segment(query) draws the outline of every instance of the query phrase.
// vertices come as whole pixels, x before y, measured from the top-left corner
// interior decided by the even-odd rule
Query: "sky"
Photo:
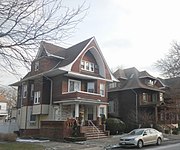
[[[146,70],[148,72],[152,75],[156,77],[160,76],[160,72],[154,67],[155,62],[160,59],[164,57],[168,52],[174,40],[175,41],[180,42],[180,10],[179,8],[180,4],[180,0],[85,0],[85,6],[89,8],[86,16],[83,21],[79,23],[75,31],[71,37],[65,41],[67,47],[78,43],[91,37],[95,37],[100,48],[103,54],[110,69],[114,71],[119,67],[125,69],[125,68],[136,67],[140,71]],[[12,76],[8,74],[1,74],[2,77],[6,77],[0,80],[0,84],[6,85],[10,84],[19,80],[19,79]],[[83,0],[78,0],[74,1],[70,0],[66,0],[67,4],[73,6],[83,3]]]

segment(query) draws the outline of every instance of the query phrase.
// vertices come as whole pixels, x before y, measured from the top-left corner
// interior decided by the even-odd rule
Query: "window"
[[[94,93],[95,89],[94,91],[94,82],[88,82],[87,85],[87,92]]]
[[[23,98],[26,98],[27,96],[27,85],[25,84],[23,84]]]
[[[146,80],[146,84],[149,86],[153,86],[154,85],[154,81],[152,80]]]
[[[87,61],[82,60],[81,63],[81,69],[84,70],[94,72],[94,65],[95,67],[94,63]]]
[[[100,95],[104,97],[105,95],[105,84],[100,84]]]
[[[109,89],[117,87],[117,83],[115,82],[111,82],[113,83],[109,83]]]
[[[30,122],[36,122],[36,115],[32,115],[31,113],[30,118]]]
[[[147,93],[143,93],[143,101],[146,102],[147,102],[148,98],[148,97]]]
[[[157,99],[158,97],[156,93],[154,94],[152,94],[152,100],[153,102],[157,102]]]
[[[77,91],[81,91],[81,82],[76,80],[69,80],[69,92]]]
[[[104,107],[100,107],[100,114],[105,114],[105,108]]]
[[[36,91],[38,92],[34,92],[34,104],[39,104],[40,102],[40,91]]]
[[[39,61],[36,61],[35,64],[35,71],[38,71],[39,69]]]
[[[164,101],[163,94],[164,93],[160,93],[159,97],[161,102]]]
[[[34,95],[34,84],[31,84],[31,97],[35,96]]]

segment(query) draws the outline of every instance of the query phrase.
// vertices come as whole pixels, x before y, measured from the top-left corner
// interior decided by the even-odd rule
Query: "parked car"
[[[135,129],[133,130],[129,133],[125,135],[120,138],[120,143],[118,144],[125,146],[138,146],[136,147],[141,148],[145,145],[155,144],[160,145],[163,140],[163,134],[155,129],[151,128],[141,128],[139,129]]]

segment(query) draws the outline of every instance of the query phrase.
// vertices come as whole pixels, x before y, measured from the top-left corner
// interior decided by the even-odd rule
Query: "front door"
[[[91,106],[88,107],[88,113],[87,111],[88,115],[88,120],[93,120],[93,107]]]

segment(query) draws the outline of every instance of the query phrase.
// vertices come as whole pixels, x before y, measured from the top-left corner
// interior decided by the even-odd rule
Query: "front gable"
[[[100,77],[111,80],[111,74],[106,62],[96,42],[95,38],[92,38],[91,40],[81,52],[77,57],[74,62],[72,62],[70,69],[71,72],[81,73],[82,74],[95,76]],[[90,68],[88,70],[88,67],[92,67]],[[83,66],[84,65],[86,66]],[[87,66],[88,65],[90,66]]]

